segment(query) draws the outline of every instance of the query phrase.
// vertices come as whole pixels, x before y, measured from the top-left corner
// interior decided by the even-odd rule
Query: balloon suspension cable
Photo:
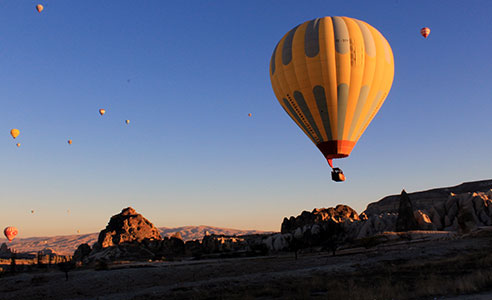
[[[333,165],[331,157],[330,159],[327,159],[329,165],[333,170]]]

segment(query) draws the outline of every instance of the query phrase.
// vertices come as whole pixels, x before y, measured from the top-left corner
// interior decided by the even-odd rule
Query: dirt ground
[[[122,263],[110,265],[107,270],[79,269],[69,272],[69,279],[65,281],[65,274],[56,269],[17,274],[5,274],[0,277],[0,299],[192,299],[420,299],[473,300],[492,299],[492,275],[492,255],[489,250],[492,245],[492,232],[487,229],[464,238],[433,241],[404,241],[372,247],[341,250],[334,256],[327,252],[300,253],[296,261],[293,252],[261,257],[165,262]]]

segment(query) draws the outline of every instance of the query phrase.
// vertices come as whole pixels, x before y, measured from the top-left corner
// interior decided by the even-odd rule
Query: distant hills
[[[97,241],[99,233],[92,233],[88,234],[67,235],[50,237],[36,237],[16,239],[9,243],[7,243],[8,247],[18,252],[29,252],[34,253],[40,250],[47,249],[51,249],[58,254],[72,255],[73,253],[80,244],[86,243],[92,246]],[[215,227],[211,226],[199,225],[201,226],[186,226],[173,228],[163,227],[158,228],[163,237],[168,236],[168,237],[179,231],[184,241],[193,240],[197,239],[201,240],[207,231],[209,234],[224,235],[237,235],[256,234],[267,233],[267,232],[255,230],[245,230]],[[5,239],[1,239],[0,244],[8,241]]]

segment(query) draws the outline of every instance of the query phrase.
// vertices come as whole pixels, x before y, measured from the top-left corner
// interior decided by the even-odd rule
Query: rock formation
[[[467,232],[481,226],[492,226],[492,180],[481,181],[464,183],[453,187],[441,188],[407,194],[413,206],[413,215],[417,222],[417,229],[424,230]],[[388,196],[377,202],[369,204],[367,208],[360,216],[366,215],[371,223],[377,220],[381,229],[386,226],[386,231],[391,231],[393,220],[398,214],[400,196]],[[381,230],[375,230],[377,226],[372,226],[366,223],[362,227],[358,237],[367,236]]]
[[[419,229],[417,221],[415,217],[412,203],[405,190],[402,190],[399,204],[398,217],[396,223],[396,231],[400,232],[403,231],[408,231],[415,230]]]
[[[451,196],[458,194],[485,192],[487,192],[492,189],[492,180],[481,180],[483,181],[468,182],[452,187],[438,188],[425,191],[411,193],[407,194],[412,202],[414,210],[428,210],[434,207],[439,206],[445,202]],[[387,196],[376,202],[369,204],[363,213],[369,217],[372,215],[378,215],[388,213],[398,213],[400,195],[390,195],[392,196]],[[443,212],[438,210],[440,215],[443,215]]]
[[[246,250],[247,247],[247,243],[245,239],[240,237],[220,236],[212,235],[208,235],[203,237],[202,244],[203,252],[208,253],[229,252],[241,250]]]
[[[80,245],[79,246],[76,250],[73,255],[73,261],[77,263],[82,262],[83,262],[85,258],[89,256],[91,252],[91,247],[86,243]]]
[[[91,249],[89,245],[83,244],[78,247],[74,254],[74,261],[86,263],[96,263],[119,260],[130,260],[134,261],[154,259],[168,259],[185,255],[185,244],[180,234],[176,233],[169,237],[162,238],[157,228],[148,220],[138,213],[133,208],[129,207],[124,209],[118,214],[113,216],[104,230],[100,232],[98,240]]]
[[[281,228],[281,233],[269,237],[264,240],[265,245],[272,251],[287,250],[287,249],[295,251],[302,248],[309,247],[320,246],[334,250],[340,245],[356,235],[357,229],[355,224],[359,223],[360,219],[355,210],[345,205],[338,205],[334,208],[329,208],[315,209],[311,212],[304,211],[297,217],[284,218]]]
[[[368,237],[388,231],[395,231],[398,214],[396,213],[383,213],[385,214],[372,215],[362,222],[354,223],[352,230],[355,239],[359,239]]]
[[[285,218],[284,219],[281,226],[281,233],[288,233],[303,227],[306,225],[310,226],[317,223],[323,223],[331,220],[337,223],[341,223],[347,220],[357,221],[360,220],[357,212],[348,206],[344,205],[338,205],[334,208],[332,207],[328,208],[314,209],[311,213],[307,211],[302,212],[299,216],[295,217],[291,216],[289,219]]]
[[[162,240],[159,230],[149,221],[141,215],[136,212],[133,208],[129,207],[122,210],[120,214],[114,215],[110,220],[105,229],[100,232],[98,240],[94,247],[98,249],[105,248],[126,243],[137,242],[141,242],[145,239],[154,240]]]
[[[8,247],[6,243],[2,243],[2,245],[0,247],[0,258],[10,258],[12,253],[10,248]]]

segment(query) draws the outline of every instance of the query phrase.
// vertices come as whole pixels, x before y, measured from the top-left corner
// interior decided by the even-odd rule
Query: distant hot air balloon
[[[253,115],[250,113],[249,112],[248,117],[251,117]]]
[[[77,230],[77,233],[80,233],[80,230]]]
[[[429,29],[431,28],[425,27],[423,28],[422,28],[420,32],[423,37],[426,38],[429,36],[431,30]]]
[[[10,133],[14,139],[20,134],[20,131],[19,130],[14,128],[14,129],[11,130]]]
[[[106,109],[99,109],[99,111],[100,115],[104,115],[106,111],[104,110]]]
[[[8,226],[4,230],[4,234],[10,243],[14,238],[18,233],[18,232],[17,228]]]
[[[35,213],[34,212],[34,210],[31,210],[31,214]]]
[[[67,141],[70,146],[72,144],[72,140],[69,140]]]
[[[36,8],[39,14],[40,13],[42,12],[44,8],[43,5],[39,4],[35,6],[37,7]]]
[[[370,25],[362,21],[347,17],[323,17],[303,23],[289,31],[280,41],[275,48],[270,63],[270,78],[275,95],[285,111],[318,148],[328,161],[349,156],[353,148],[385,100],[393,82],[394,68],[393,54],[389,44],[380,32]],[[344,181],[343,172],[337,168],[332,169],[332,178],[336,181]]]
[[[17,143],[16,146],[19,147],[22,145],[19,143]]]
[[[125,123],[128,124],[130,123],[130,120],[126,120]]]

